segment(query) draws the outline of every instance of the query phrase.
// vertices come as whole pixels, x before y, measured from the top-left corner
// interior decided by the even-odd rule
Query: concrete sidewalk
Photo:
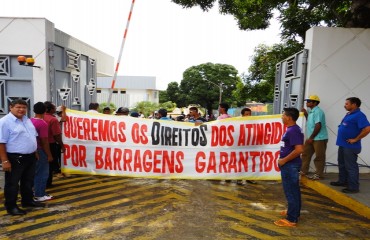
[[[304,185],[331,199],[335,202],[343,206],[348,208],[362,216],[370,219],[370,173],[360,174],[360,192],[355,194],[347,194],[340,191],[344,188],[340,187],[331,186],[330,183],[332,181],[337,181],[338,173],[327,173],[324,180],[310,180],[305,177],[302,177],[301,182]],[[1,203],[3,200],[4,176],[4,172],[0,168],[0,197]]]

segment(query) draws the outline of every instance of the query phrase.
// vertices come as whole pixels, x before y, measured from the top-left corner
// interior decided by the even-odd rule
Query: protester
[[[184,122],[185,116],[184,115],[180,115],[176,117],[175,120],[176,121]]]
[[[58,121],[59,121],[60,127],[63,133],[63,122],[65,122],[67,121],[66,106],[62,105],[60,107],[59,105],[56,109],[55,115]],[[57,162],[60,163],[59,165],[61,166],[61,162],[62,156],[61,151],[58,151],[57,158]],[[69,175],[65,173],[62,173],[58,171],[60,173],[57,173],[57,177],[68,177]],[[50,163],[49,164],[50,166]]]
[[[139,113],[137,112],[131,112],[130,116],[135,118],[139,118]]]
[[[52,152],[53,160],[49,165],[49,176],[47,184],[47,187],[52,187],[53,177],[54,173],[58,174],[61,173],[61,152],[64,152],[64,145],[62,139],[62,133],[59,121],[54,115],[56,111],[55,105],[49,101],[44,102],[46,108],[46,112],[44,115],[44,119],[48,124],[48,138],[51,154]]]
[[[115,115],[120,116],[129,116],[129,109],[125,107],[121,107],[117,109],[115,113]]]
[[[103,114],[111,114],[111,109],[109,107],[105,107],[103,110]]]
[[[241,116],[245,117],[252,116],[252,110],[251,109],[246,107],[247,108],[243,108],[241,111]]]
[[[192,122],[196,124],[194,125],[199,125],[205,122],[207,122],[207,120],[200,115],[198,111],[198,108],[194,106],[193,106],[189,108],[189,116],[190,114],[189,122]]]
[[[21,99],[11,101],[10,106],[10,112],[2,118],[0,120],[0,158],[2,162],[3,171],[5,171],[5,177],[4,196],[5,200],[4,205],[9,215],[23,215],[27,212],[17,206],[17,201],[19,189],[20,187],[21,201],[22,207],[39,207],[44,205],[33,200],[33,193],[32,189],[34,180],[36,160],[35,153],[37,149],[37,143],[36,138],[37,134],[36,130],[31,121],[26,115],[27,111],[27,102]]]
[[[287,126],[287,129],[282,138],[280,150],[280,157],[278,161],[279,169],[280,167],[283,188],[288,205],[288,210],[281,213],[287,217],[276,221],[273,223],[278,226],[289,227],[295,227],[299,219],[301,207],[301,197],[299,176],[299,172],[301,168],[302,161],[300,155],[303,151],[304,136],[300,127],[296,123],[299,116],[299,111],[295,108],[284,108],[284,111],[282,115],[283,124]]]
[[[220,103],[219,106],[219,117],[218,115],[217,120],[226,119],[224,118],[229,118],[232,116],[228,115],[227,111],[228,113],[229,105],[226,103]]]
[[[227,114],[229,107],[230,106],[226,103],[220,103],[219,106],[218,112],[219,110],[219,117],[218,115],[217,120],[221,120],[223,119],[230,118],[231,116]],[[226,180],[221,180],[220,184],[225,184],[226,182]],[[234,181],[234,185],[236,182],[237,181]]]
[[[62,105],[56,108],[56,112],[55,112],[57,120],[58,120],[61,126],[62,126],[63,121],[64,122],[66,122],[67,118],[66,110],[66,106]]]
[[[339,177],[338,181],[329,183],[334,186],[342,186],[347,188],[342,189],[342,192],[347,193],[359,193],[359,167],[357,163],[358,154],[361,152],[361,139],[367,136],[370,131],[370,124],[365,114],[360,110],[361,100],[356,97],[351,97],[346,99],[344,107],[348,112],[346,114],[338,127],[338,131],[336,144],[338,147],[338,159]]]
[[[251,109],[246,107],[247,108],[243,108],[241,111],[241,116],[246,117],[251,116],[252,114],[252,113]],[[238,180],[237,183],[239,185],[246,185],[247,182],[253,184],[257,183],[256,182],[251,180]]]
[[[89,110],[86,112],[93,113],[100,113],[98,112],[99,104],[100,103],[90,103],[89,106]]]
[[[147,118],[152,119],[157,119],[157,117],[158,111],[156,111],[152,112],[152,114]]]
[[[320,102],[320,98],[316,95],[311,95],[306,100],[306,107],[310,109],[308,111],[302,107],[302,111],[307,119],[306,126],[306,134],[307,138],[304,145],[304,150],[302,156],[302,160],[301,175],[307,175],[308,173],[311,160],[312,157],[315,153],[314,165],[315,163],[315,171],[313,175],[308,176],[309,179],[315,180],[319,180],[324,177],[324,173],[326,158],[326,153],[328,138],[328,134],[326,124],[325,114],[322,109],[318,106]]]
[[[50,150],[48,139],[48,124],[44,120],[44,115],[46,108],[43,102],[39,102],[34,105],[33,109],[35,116],[31,120],[38,134],[37,139],[37,155],[36,168],[34,180],[34,200],[40,202],[47,201],[53,199],[53,196],[46,194],[46,187],[49,175],[49,162],[53,162],[53,157]]]
[[[172,121],[172,119],[168,117],[167,116],[167,110],[162,108],[163,109],[159,109],[158,112],[158,116],[159,120],[167,120]]]

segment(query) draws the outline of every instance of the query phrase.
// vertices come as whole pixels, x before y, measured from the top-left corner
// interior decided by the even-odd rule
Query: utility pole
[[[222,101],[223,85],[223,84],[221,81],[220,84],[216,84],[211,81],[204,78],[202,79],[214,85],[215,87],[216,85],[219,89],[219,105]]]

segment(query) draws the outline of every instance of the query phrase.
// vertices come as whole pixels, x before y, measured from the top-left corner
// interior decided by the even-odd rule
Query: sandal
[[[280,212],[280,215],[283,216],[287,216],[287,210],[284,210]]]
[[[285,219],[281,219],[274,222],[274,224],[278,226],[285,227],[296,227],[297,223],[291,222],[289,220]]]

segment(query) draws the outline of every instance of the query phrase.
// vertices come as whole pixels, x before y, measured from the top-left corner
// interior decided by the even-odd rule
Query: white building
[[[55,28],[53,23],[44,18],[24,18],[0,17],[0,117],[7,114],[9,103],[14,99],[21,98],[27,101],[31,108],[35,102],[48,100],[58,105],[63,104],[72,109],[81,110],[85,110],[90,102],[96,102],[96,80],[97,76],[112,76],[114,71],[114,58],[103,52]],[[16,59],[20,55],[31,58],[34,58],[36,67],[29,67],[20,65]]]
[[[115,87],[112,92],[111,103],[115,104],[117,108],[118,107],[124,107],[133,108],[138,102],[145,101],[149,101],[155,103],[159,103],[159,92],[156,88],[156,78],[148,76],[118,76],[115,82]],[[108,100],[113,77],[98,77],[97,86],[97,102],[101,103],[109,101]]]
[[[71,36],[56,28],[53,23],[44,18],[24,18],[0,17],[0,117],[7,114],[10,101],[14,99],[21,98],[28,102],[30,112],[34,103],[38,102],[51,101],[57,105],[63,104],[72,109],[86,111],[90,102],[107,102],[107,90],[110,86],[114,70],[114,58],[107,54]],[[147,101],[158,102],[158,94],[155,77],[118,77],[112,100],[118,106],[133,107],[138,101]],[[35,66],[20,65],[17,59],[18,55],[35,59]],[[98,83],[97,77],[107,77],[102,79]],[[99,85],[99,89],[97,93],[97,85]]]

